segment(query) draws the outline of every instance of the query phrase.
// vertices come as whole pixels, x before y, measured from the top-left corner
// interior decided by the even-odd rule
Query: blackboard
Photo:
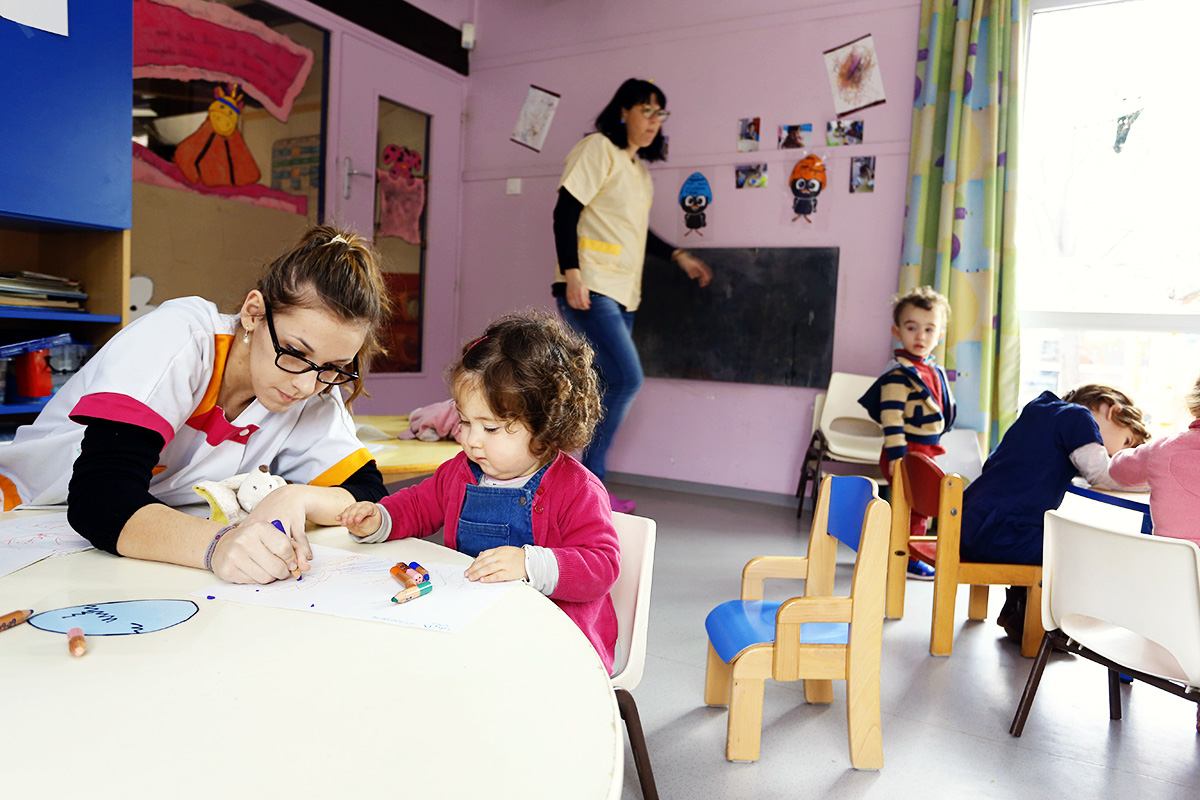
[[[713,269],[714,277],[708,287],[701,288],[674,264],[648,257],[644,272],[642,301],[635,315],[634,339],[647,376],[805,387],[827,387],[831,371],[839,249],[833,248],[712,248],[693,251]]]

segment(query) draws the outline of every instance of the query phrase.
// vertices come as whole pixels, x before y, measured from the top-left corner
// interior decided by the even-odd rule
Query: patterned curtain
[[[904,241],[899,286],[901,291],[929,284],[950,299],[952,314],[941,356],[959,406],[957,426],[987,433],[992,447],[1016,418],[1019,386],[1019,349],[1015,270],[1015,209],[1020,67],[1023,63],[1024,35],[1029,19],[1028,0],[922,0]]]

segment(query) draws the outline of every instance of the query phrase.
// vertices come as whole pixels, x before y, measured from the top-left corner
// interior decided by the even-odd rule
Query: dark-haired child
[[[586,446],[602,411],[591,347],[556,318],[536,312],[502,318],[465,347],[447,376],[462,422],[460,441],[464,452],[441,466],[431,478],[383,499],[380,503],[360,502],[347,507],[338,517],[353,535],[366,542],[434,534],[444,527],[444,544],[475,558],[466,571],[467,578],[487,582],[526,580],[562,608],[590,640],[608,670],[612,669],[617,632],[615,611],[609,593],[619,573],[620,554],[608,495],[601,481],[566,452]]]

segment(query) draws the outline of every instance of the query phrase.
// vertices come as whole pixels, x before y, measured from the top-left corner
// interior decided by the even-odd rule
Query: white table
[[[156,598],[193,598],[201,610],[186,623],[152,634],[88,638],[88,653],[79,659],[68,654],[66,637],[22,625],[0,633],[0,796],[17,800],[79,796],[106,798],[352,798],[418,796],[433,798],[544,798],[556,800],[619,797],[623,778],[624,730],[606,671],[585,636],[547,598],[520,584],[484,613],[453,634],[188,596],[216,580],[209,572],[88,552],[45,560],[0,579],[0,614],[27,607],[38,611],[96,602]],[[400,561],[469,564],[463,554],[416,539],[355,548],[342,528],[314,531],[312,541]]]

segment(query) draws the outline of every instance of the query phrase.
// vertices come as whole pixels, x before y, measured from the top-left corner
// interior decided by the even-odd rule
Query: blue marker
[[[280,520],[277,519],[272,521],[272,524],[281,532],[287,535],[287,532],[284,526]],[[298,566],[290,572],[298,581],[302,579],[302,575]]]

